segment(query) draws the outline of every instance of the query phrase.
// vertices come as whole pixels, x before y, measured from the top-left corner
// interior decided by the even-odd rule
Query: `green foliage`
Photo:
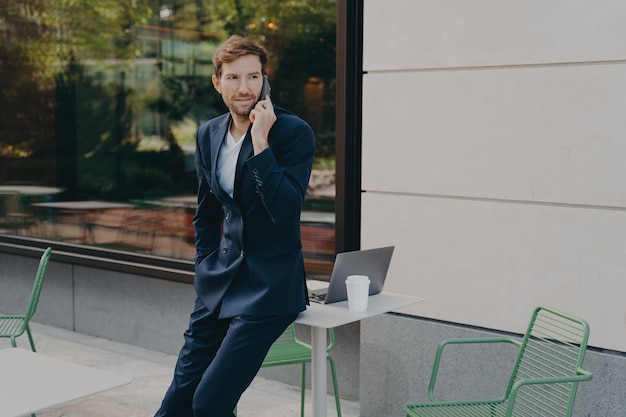
[[[190,122],[196,126],[225,111],[221,98],[214,90],[211,81],[211,55],[216,46],[229,35],[237,33],[262,41],[270,53],[269,71],[274,102],[298,114],[310,123],[316,133],[318,158],[329,161],[334,158],[334,108],[336,0],[171,0],[168,7],[155,0],[4,0],[0,5],[0,26],[5,32],[0,47],[0,159],[0,182],[10,180],[14,172],[24,173],[28,164],[29,175],[42,182],[54,182],[72,193],[122,199],[134,190],[145,192],[158,187],[182,192],[188,176],[179,139],[174,132],[188,131]],[[155,153],[139,151],[138,145],[146,134],[158,136],[168,143],[167,150]],[[185,129],[171,128],[184,121]],[[30,162],[15,169],[21,159]],[[193,183],[187,191],[194,192]]]
[[[48,69],[52,61],[51,57],[43,51],[48,51],[50,44],[50,37],[45,31],[41,33],[36,30],[42,23],[45,3],[35,0],[3,0],[0,4],[0,28],[2,32],[0,46],[0,182],[10,180],[15,173],[24,170],[24,160],[28,159],[32,167],[28,173],[22,174],[22,178],[35,179],[44,175],[50,169],[51,161],[49,157],[53,140],[52,127],[55,119],[51,113],[53,84]]]
[[[119,1],[115,0],[50,0],[45,15],[44,24],[49,28],[52,35],[54,48],[52,52],[57,59],[66,60],[73,56],[83,59],[130,59],[133,55],[136,45],[136,40],[133,36],[132,27],[138,23],[152,21],[156,16],[146,0]]]

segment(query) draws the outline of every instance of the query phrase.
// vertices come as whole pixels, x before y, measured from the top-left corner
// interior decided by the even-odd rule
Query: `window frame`
[[[363,0],[337,0],[337,68],[336,72],[337,86],[336,109],[336,188],[335,207],[336,225],[336,253],[360,249],[361,229],[361,200],[362,104],[363,58]]]

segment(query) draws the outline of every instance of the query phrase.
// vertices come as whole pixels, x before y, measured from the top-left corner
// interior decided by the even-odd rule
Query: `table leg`
[[[86,211],[83,215],[83,244],[87,244],[91,240],[94,244],[93,240],[95,240],[93,235],[94,221],[95,215],[88,212],[90,211]]]
[[[327,405],[327,354],[326,350],[327,344],[326,328],[318,327],[311,327],[312,349],[312,361],[311,365],[312,381],[312,409],[314,417],[326,417]]]

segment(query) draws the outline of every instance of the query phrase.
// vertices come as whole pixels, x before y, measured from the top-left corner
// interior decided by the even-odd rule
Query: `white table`
[[[136,203],[140,205],[144,205],[157,207],[174,208],[179,208],[193,210],[197,209],[197,197],[194,195],[185,195],[181,196],[174,196],[155,199],[135,199],[130,202]]]
[[[37,196],[52,195],[61,193],[63,190],[62,188],[54,187],[43,186],[25,185],[0,185],[0,192],[14,192],[26,195]]]
[[[420,297],[409,296],[385,292],[369,297],[367,311],[363,313],[349,312],[347,301],[325,305],[313,303],[303,312],[299,315],[295,322],[311,327],[312,362],[311,366],[312,372],[312,394],[313,417],[326,417],[327,381],[327,329],[336,327],[358,321],[423,301]]]
[[[63,361],[37,353],[17,348],[0,349],[0,417],[15,417],[29,414],[48,407],[55,406],[130,383],[130,379],[103,371]]]
[[[36,203],[32,205],[34,206],[52,208],[81,211],[100,211],[109,209],[124,208],[131,208],[135,206],[131,204],[105,201],[85,201],[66,201],[54,202]]]
[[[81,225],[83,230],[82,241],[81,243],[87,243],[89,236],[93,241],[93,227],[95,223],[95,219],[98,214],[107,210],[116,209],[129,209],[135,207],[132,204],[106,201],[61,201],[57,202],[52,202],[34,203],[32,206],[62,210],[70,212],[75,212],[81,215],[82,220]]]

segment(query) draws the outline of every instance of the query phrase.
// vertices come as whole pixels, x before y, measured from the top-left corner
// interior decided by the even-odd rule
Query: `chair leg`
[[[16,340],[15,336],[11,336],[10,338],[12,347],[16,348],[17,346]]]
[[[327,356],[330,365],[331,373],[333,384],[335,400],[337,412],[337,417],[341,417],[340,397],[339,396],[338,388],[335,370],[334,361],[331,356]]]
[[[27,323],[26,328],[27,334],[29,339],[31,348],[33,352],[36,352],[35,346],[31,332],[28,324]]]
[[[301,378],[301,417],[304,417],[305,405],[305,397],[306,375],[306,363],[302,363]]]
[[[337,417],[342,417],[338,387],[335,369],[334,361],[331,356],[327,356],[330,366],[334,392],[335,402],[337,413]],[[306,364],[302,364],[301,394],[301,417],[304,417],[305,397],[306,366]]]

